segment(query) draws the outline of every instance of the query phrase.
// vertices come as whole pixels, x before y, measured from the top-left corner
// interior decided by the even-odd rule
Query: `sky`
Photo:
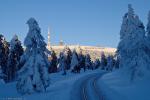
[[[0,0],[0,33],[4,35],[8,42],[9,41],[10,41],[13,36],[13,35],[17,34],[19,38],[22,42],[23,44],[24,39],[26,36],[28,31],[28,27],[26,23],[27,21],[30,17],[34,17],[38,22],[41,29],[41,33],[44,37],[46,42],[47,42],[47,35],[48,27],[50,28],[51,38],[51,44],[54,45],[58,45],[59,41],[63,40],[65,44],[70,44],[75,45],[73,44],[86,45],[98,46],[113,47],[117,47],[119,40],[119,34],[120,28],[122,21],[122,16],[127,12],[128,8],[127,9],[128,4],[132,4],[133,7],[135,11],[135,14],[137,14],[145,25],[147,24],[147,18],[148,12],[150,9],[150,0]]]

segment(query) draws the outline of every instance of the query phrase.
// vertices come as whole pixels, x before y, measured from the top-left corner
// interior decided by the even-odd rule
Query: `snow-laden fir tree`
[[[98,59],[96,59],[94,63],[94,69],[96,69],[100,67],[100,60]]]
[[[77,54],[75,48],[73,51],[71,62],[71,70],[73,71],[74,69],[74,72],[76,68],[79,67],[79,63]]]
[[[93,68],[91,61],[91,58],[89,54],[86,54],[85,59],[85,64],[86,68],[90,69],[94,69]]]
[[[1,70],[3,67],[3,70],[5,66],[6,67],[5,63],[3,62],[7,62],[5,60],[5,50],[3,42],[3,37],[4,39],[3,35],[0,34],[0,62]]]
[[[0,83],[5,83],[4,80],[5,75],[3,74],[1,66],[0,67]]]
[[[0,68],[0,80],[3,79],[3,75],[1,65]]]
[[[18,65],[22,65],[22,68],[19,70],[18,75],[17,90],[22,94],[30,94],[34,92],[44,92],[49,85],[50,81],[48,73],[48,57],[46,55],[47,51],[46,46],[46,42],[45,44],[44,39],[42,35],[41,34],[41,30],[37,22],[34,18],[30,18],[27,22],[28,26],[29,26],[29,30],[26,37],[24,41],[24,44],[26,47],[25,51],[22,57],[21,56],[20,64]]]
[[[17,35],[15,35],[10,42],[10,48],[8,57],[7,66],[6,72],[8,73],[6,73],[7,77],[7,82],[12,81],[15,79],[16,73],[19,68],[17,66],[18,61],[19,63],[20,58],[23,53],[23,49],[21,45],[21,42],[19,40]]]
[[[63,75],[64,75],[68,74],[65,72],[69,69],[70,69],[71,60],[72,54],[72,53],[69,47],[67,46],[66,45],[61,53],[60,53],[58,61],[58,67],[60,71],[63,71]]]
[[[150,48],[150,10],[148,13],[148,21],[146,29],[146,33],[147,41]],[[150,55],[150,51],[148,50],[149,55]]]
[[[0,64],[2,71],[2,73],[6,76],[7,62],[9,51],[9,43],[5,40],[4,36],[0,34]],[[4,77],[4,81],[8,80],[6,79],[8,78]]]
[[[101,69],[104,70],[107,64],[107,60],[104,52],[101,52],[101,61],[100,66],[101,64]]]
[[[63,71],[62,75],[66,75],[67,74],[66,69],[67,71],[66,66],[66,58],[63,52],[60,52],[59,58],[58,61],[58,67],[59,71]]]
[[[57,58],[56,54],[54,50],[51,50],[50,63],[49,69],[49,73],[53,73],[57,72]]]
[[[120,59],[120,58],[117,54],[116,52],[116,55],[114,57],[114,69],[119,69]]]
[[[143,23],[140,21],[138,16],[134,14],[134,11],[131,5],[129,3],[128,8],[128,12],[124,15],[120,33],[120,41],[118,47],[118,55],[120,58],[120,67],[122,67],[122,70],[130,80],[138,79],[136,78],[142,77],[150,73],[150,57],[147,53],[147,52],[149,49],[149,47],[148,47],[145,35],[145,32]]]
[[[149,40],[150,40],[150,10],[148,14],[148,18],[147,29],[146,27],[147,31],[146,30],[147,34],[146,34]]]
[[[112,70],[114,66],[114,60],[112,55],[109,55],[107,58],[107,63],[106,70],[111,71],[112,71]]]
[[[76,51],[78,56],[79,66],[80,68],[84,68],[84,72],[85,70],[85,56],[83,55],[83,51],[81,47],[79,45],[76,47]]]
[[[58,71],[61,71],[62,69],[60,64],[61,64],[63,53],[61,52],[60,51],[59,56],[57,62],[57,67]]]
[[[62,69],[63,69],[61,65],[63,57],[63,53],[61,51],[58,58],[58,64],[57,65],[58,71],[62,71]]]
[[[69,70],[71,66],[70,64],[71,64],[72,53],[69,47],[66,45],[64,48],[63,52],[65,57],[66,63],[66,69]]]

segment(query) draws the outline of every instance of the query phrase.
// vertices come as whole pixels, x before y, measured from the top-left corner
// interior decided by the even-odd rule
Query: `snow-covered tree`
[[[96,69],[100,67],[100,60],[98,59],[96,59],[94,63],[94,69]]]
[[[57,72],[57,58],[56,54],[54,50],[51,50],[51,58],[50,56],[51,59],[50,60],[49,73],[53,73]]]
[[[62,63],[63,53],[61,51],[58,58],[58,64],[57,65],[58,71],[61,71],[62,70],[61,61]]]
[[[58,61],[58,66],[60,71],[63,71],[63,75],[66,75],[66,71],[70,69],[71,63],[72,52],[71,51],[69,48],[70,47],[65,46],[62,52],[60,53]]]
[[[76,47],[76,51],[78,56],[79,66],[80,68],[84,68],[84,72],[85,70],[85,56],[83,55],[83,51],[79,45]]]
[[[3,75],[1,65],[0,68],[0,80],[3,79]]]
[[[91,61],[91,58],[89,54],[86,54],[85,59],[85,64],[86,68],[90,69],[94,69],[93,68]]]
[[[148,18],[147,29],[146,27],[147,30],[147,35],[149,40],[150,38],[150,10],[148,14]]]
[[[5,75],[3,74],[1,66],[0,67],[0,83],[5,83],[4,80]]]
[[[134,80],[135,79],[143,76],[149,73],[150,65],[150,57],[147,53],[147,50],[149,50],[149,45],[148,47],[147,42],[146,40],[144,26],[142,22],[140,21],[138,16],[134,14],[134,11],[131,5],[128,5],[128,11],[123,18],[123,21],[120,33],[120,41],[119,43],[117,52],[119,57],[120,57],[120,67],[122,67],[123,71],[126,75],[128,75],[130,80]]]
[[[0,65],[2,68],[5,67],[5,63],[4,65],[5,59],[5,50],[3,42],[3,35],[0,34]]]
[[[101,64],[101,69],[103,69],[104,70],[107,64],[107,60],[104,52],[101,52],[101,61],[100,66]]]
[[[58,63],[58,67],[59,71],[63,71],[62,75],[66,75],[67,74],[66,69],[67,71],[66,66],[66,58],[63,52],[60,52]]]
[[[114,54],[114,69],[119,69],[120,59],[120,58],[117,54],[117,52],[115,56]]]
[[[9,43],[5,40],[4,36],[0,34],[0,64],[2,71],[3,74],[6,75],[7,63],[8,56],[9,50]],[[4,80],[6,80],[6,77],[4,77]]]
[[[77,54],[75,50],[73,50],[73,52],[71,62],[71,70],[75,72],[76,71],[78,71],[79,67],[79,63]]]
[[[27,22],[28,26],[29,26],[29,30],[26,37],[24,41],[24,44],[26,47],[25,51],[22,57],[21,56],[20,64],[18,65],[22,65],[22,68],[19,70],[18,75],[17,90],[22,94],[29,94],[33,92],[42,92],[46,91],[46,89],[49,85],[50,81],[48,73],[48,65],[49,67],[48,57],[46,55],[47,51],[46,46],[46,42],[45,44],[44,39],[42,35],[41,34],[41,30],[37,22],[34,18],[30,18]]]
[[[7,82],[12,81],[15,79],[16,73],[19,68],[17,66],[18,61],[19,63],[20,58],[23,53],[23,47],[22,49],[21,42],[19,40],[17,35],[15,35],[10,42],[10,49],[8,57],[7,66],[6,72],[7,78]]]
[[[66,63],[66,69],[69,70],[71,66],[70,64],[71,64],[72,53],[69,47],[66,45],[64,48],[63,52],[65,57]]]
[[[109,55],[107,58],[107,63],[106,70],[111,71],[112,71],[112,70],[114,66],[114,60],[112,55]]]

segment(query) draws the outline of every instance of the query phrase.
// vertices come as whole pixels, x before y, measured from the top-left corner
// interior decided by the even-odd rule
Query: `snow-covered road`
[[[101,76],[105,73],[93,73],[95,74],[90,74],[83,77],[77,80],[74,85],[74,89],[73,87],[72,92],[71,100],[104,100],[104,98],[102,94],[101,95],[100,90],[97,84],[97,81],[100,77],[101,79]]]

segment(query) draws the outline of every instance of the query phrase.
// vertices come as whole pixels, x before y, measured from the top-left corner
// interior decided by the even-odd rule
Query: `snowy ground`
[[[127,79],[124,75],[124,77],[120,75],[118,71],[115,71],[115,72],[107,74],[104,75],[99,81],[99,85],[101,89],[103,94],[106,98],[106,100],[150,100],[150,80],[147,79],[147,78],[140,80],[139,80],[135,82],[127,81]]]
[[[97,97],[96,96],[96,92],[95,94],[93,93],[94,91],[90,87],[90,85],[94,83],[91,83],[95,80],[98,75],[95,74],[100,73],[99,75],[102,75],[104,72],[100,70],[97,70],[93,71],[89,71],[83,72],[80,74],[73,74],[69,72],[65,77],[64,75],[63,77],[62,72],[58,73],[55,73],[50,75],[51,79],[51,85],[47,88],[47,92],[45,93],[35,93],[31,95],[25,95],[23,96],[17,93],[16,88],[16,84],[15,82],[7,84],[0,82],[0,100],[45,100],[78,100],[79,96],[83,94],[82,93],[80,94],[79,92],[86,87],[85,90],[87,91],[93,91],[93,92],[92,93],[88,92],[86,92],[87,96],[89,96],[90,100],[97,100],[92,97],[93,96]],[[98,92],[103,96],[105,100],[150,100],[150,85],[149,87],[150,80],[144,79],[137,82],[132,82],[127,81],[126,77],[122,77],[121,74],[120,76],[116,70],[115,72],[109,73],[102,76],[97,82],[98,88]],[[86,82],[85,85],[80,85],[85,83],[82,82]],[[77,92],[77,96],[76,94]]]
[[[52,74],[50,75],[51,79],[51,85],[47,88],[47,92],[45,93],[35,93],[31,95],[25,95],[23,96],[17,93],[16,88],[16,84],[15,82],[13,83],[6,84],[0,83],[0,100],[6,100],[12,98],[12,99],[27,100],[36,100],[38,97],[38,100],[70,100],[71,93],[74,83],[81,78],[87,75],[93,74],[96,73],[101,73],[102,71],[98,69],[98,70],[93,71],[89,71],[83,72],[80,74],[73,74],[69,72],[66,76],[62,76],[62,73],[58,73]]]

